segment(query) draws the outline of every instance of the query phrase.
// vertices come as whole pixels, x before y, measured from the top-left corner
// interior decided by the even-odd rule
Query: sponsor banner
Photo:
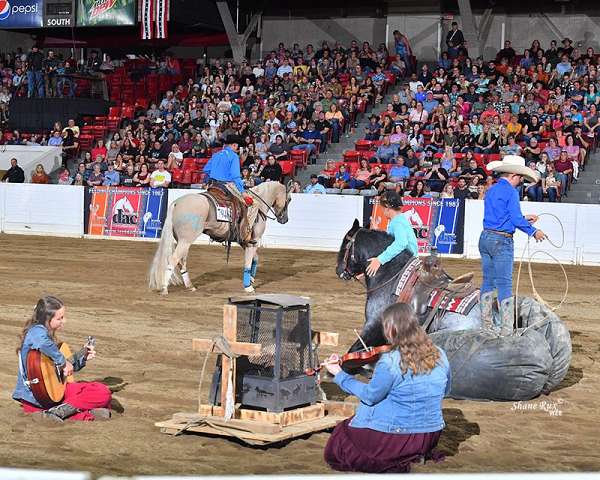
[[[23,28],[39,28],[43,26],[43,0],[0,0],[0,29]]]
[[[90,26],[106,26],[135,25],[136,19],[135,9],[136,5],[136,0],[78,0],[77,17],[77,26],[81,27]]]
[[[74,14],[75,8],[73,0],[66,2],[63,0],[45,0],[44,27],[54,28],[57,27],[66,27],[70,28],[75,26],[75,16]]]
[[[168,203],[168,194],[166,189],[158,188],[123,187],[87,187],[84,196],[84,234],[117,237],[154,238],[160,237],[166,214]]]
[[[464,204],[458,199],[444,199],[403,197],[403,203],[402,212],[414,229],[420,253],[429,253],[432,246],[437,247],[439,253],[456,254],[463,254],[464,222]],[[373,229],[386,230],[389,220],[384,216],[383,209],[374,198],[367,198],[365,202],[365,217],[364,225]],[[369,218],[368,224],[366,218]]]

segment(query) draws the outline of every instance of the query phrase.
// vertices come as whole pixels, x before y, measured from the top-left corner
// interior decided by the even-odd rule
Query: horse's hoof
[[[246,293],[254,293],[255,291],[254,287],[252,285],[247,287],[245,287],[244,290]]]
[[[168,294],[168,290],[164,289],[166,290],[161,290],[159,294],[162,296],[167,296]]]
[[[186,289],[188,290],[186,291],[191,292],[195,292],[197,290],[196,287],[192,286]]]

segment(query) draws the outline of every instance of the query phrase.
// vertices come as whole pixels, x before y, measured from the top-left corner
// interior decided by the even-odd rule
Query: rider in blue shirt
[[[484,209],[483,230],[480,237],[479,244],[483,277],[480,301],[482,323],[485,328],[493,329],[493,312],[494,290],[498,290],[498,301],[501,317],[500,335],[512,334],[514,321],[514,298],[512,294],[512,280],[514,257],[513,233],[518,229],[539,241],[546,238],[544,232],[531,226],[538,220],[537,215],[522,216],[519,197],[517,189],[525,176],[533,182],[538,180],[537,173],[525,166],[525,160],[521,157],[507,154],[502,161],[489,162],[488,169],[502,174],[500,180],[487,191],[484,201]]]
[[[384,208],[384,215],[390,219],[386,232],[394,237],[394,242],[385,249],[378,257],[369,259],[369,264],[366,270],[367,275],[374,276],[380,267],[382,265],[389,262],[404,250],[408,249],[412,254],[416,256],[418,252],[418,247],[416,237],[413,229],[406,217],[401,213],[402,204],[402,200],[400,196],[396,191],[388,190],[381,197],[380,203]]]

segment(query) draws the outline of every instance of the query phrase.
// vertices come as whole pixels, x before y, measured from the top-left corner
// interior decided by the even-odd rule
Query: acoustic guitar
[[[52,359],[38,350],[29,350],[26,361],[27,377],[32,392],[36,400],[45,408],[50,408],[62,402],[65,394],[66,384],[74,381],[73,375],[65,376],[62,368],[57,366]],[[59,344],[59,349],[66,359],[72,363],[74,358],[87,355],[87,347],[91,347],[95,345],[95,338],[89,336],[85,346],[75,355],[73,355],[69,346],[64,342]]]

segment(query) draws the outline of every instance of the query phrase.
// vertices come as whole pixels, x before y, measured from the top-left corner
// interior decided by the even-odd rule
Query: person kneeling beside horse
[[[27,371],[28,355],[35,350],[50,358],[57,370],[61,371],[65,378],[82,369],[90,359],[95,358],[96,354],[93,345],[86,345],[85,350],[67,359],[59,348],[56,338],[56,332],[64,326],[66,320],[65,315],[65,307],[62,301],[53,296],[47,296],[40,299],[37,303],[32,316],[26,323],[23,330],[21,343],[17,351],[19,358],[19,374],[12,398],[20,402],[25,413],[40,413],[45,418],[61,422],[67,419],[72,420],[92,421],[96,419],[108,419],[110,415],[111,393],[107,386],[98,382],[74,382],[66,383],[64,397],[61,403],[50,408],[44,408],[41,401],[34,396]],[[37,383],[44,381],[39,378],[33,381]]]

